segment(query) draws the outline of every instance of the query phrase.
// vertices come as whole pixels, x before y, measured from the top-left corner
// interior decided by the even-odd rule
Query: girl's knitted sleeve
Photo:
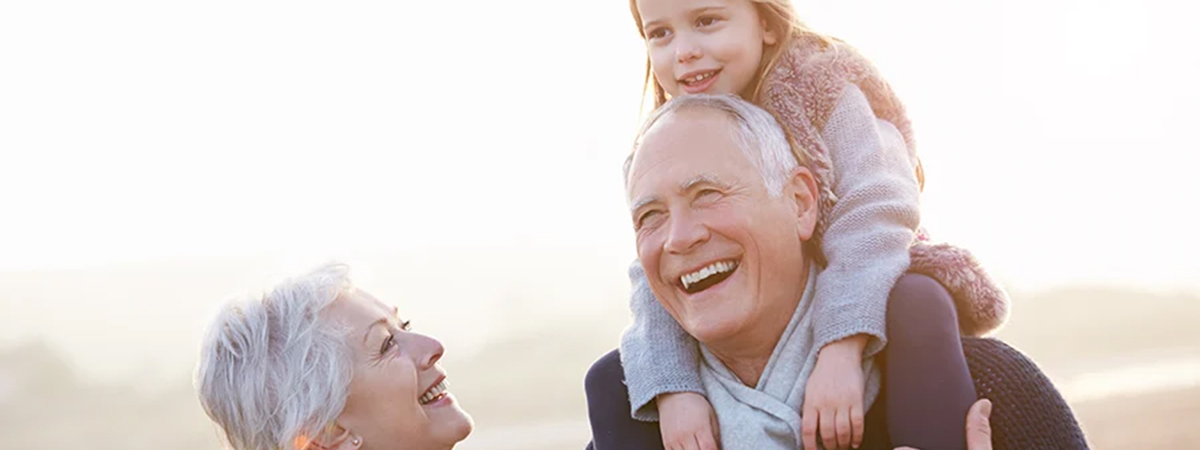
[[[863,357],[869,357],[881,350],[886,343],[885,324],[887,301],[893,285],[909,266],[909,249],[919,225],[919,188],[914,166],[900,132],[891,123],[876,118],[864,93],[855,85],[848,83],[821,133],[832,164],[832,190],[837,199],[828,217],[822,218],[826,226],[820,244],[828,264],[816,282],[814,313],[814,336],[817,347],[857,334],[866,334],[871,337]]]
[[[699,354],[696,341],[684,331],[653,295],[639,261],[634,261],[630,268],[632,325],[621,335],[620,354],[634,419],[646,421],[658,421],[657,411],[652,401],[657,395],[678,392],[704,393],[699,374]]]

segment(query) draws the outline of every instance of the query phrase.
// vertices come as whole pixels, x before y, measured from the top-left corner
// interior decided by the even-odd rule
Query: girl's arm
[[[866,334],[869,338],[863,356],[868,357],[878,353],[886,343],[885,324],[888,296],[895,282],[909,267],[909,248],[919,224],[919,188],[913,163],[900,133],[891,123],[876,118],[866,97],[857,86],[847,83],[842,96],[821,133],[832,163],[833,181],[831,189],[838,198],[828,217],[823,218],[827,225],[822,240],[822,249],[828,264],[817,280],[814,310],[815,342],[818,348],[857,334]]]
[[[622,336],[620,347],[620,354],[634,419],[646,421],[658,420],[658,414],[652,403],[657,395],[680,392],[704,393],[699,376],[699,355],[696,341],[684,331],[653,295],[639,261],[635,261],[630,267],[632,323]]]

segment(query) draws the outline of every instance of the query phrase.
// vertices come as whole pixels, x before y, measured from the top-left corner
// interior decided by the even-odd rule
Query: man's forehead
[[[714,112],[708,111],[709,115],[703,118],[692,115],[688,117],[675,116],[657,124],[646,133],[641,144],[630,160],[629,182],[631,187],[647,175],[654,174],[656,179],[669,178],[673,184],[688,183],[684,181],[700,178],[709,181],[718,181],[723,178],[729,178],[728,169],[749,162],[734,136],[729,120]]]

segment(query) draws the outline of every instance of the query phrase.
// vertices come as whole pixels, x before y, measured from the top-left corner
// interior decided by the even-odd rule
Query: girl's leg
[[[593,435],[593,444],[588,447],[597,450],[662,450],[663,446],[661,434],[657,422],[643,422],[635,420],[631,417],[631,407],[624,381],[624,373],[620,360],[619,351],[615,350],[600,358],[589,370],[585,379],[585,388],[590,422]]]
[[[907,274],[899,279],[890,296],[887,314],[888,343],[885,350],[884,383],[886,387],[888,428],[892,444],[930,450],[966,449],[964,420],[969,407],[978,399],[963,351],[954,303],[948,291],[935,280],[925,275]]]

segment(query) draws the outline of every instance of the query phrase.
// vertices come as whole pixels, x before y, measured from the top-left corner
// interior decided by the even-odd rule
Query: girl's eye
[[[697,25],[704,27],[709,26],[715,24],[718,20],[718,18],[710,16],[702,16],[697,21]]]
[[[646,31],[646,39],[651,40],[660,39],[666,37],[668,32],[665,28],[660,27]]]
[[[384,354],[394,346],[395,336],[394,334],[389,334],[387,338],[383,342],[380,349],[380,355]]]

